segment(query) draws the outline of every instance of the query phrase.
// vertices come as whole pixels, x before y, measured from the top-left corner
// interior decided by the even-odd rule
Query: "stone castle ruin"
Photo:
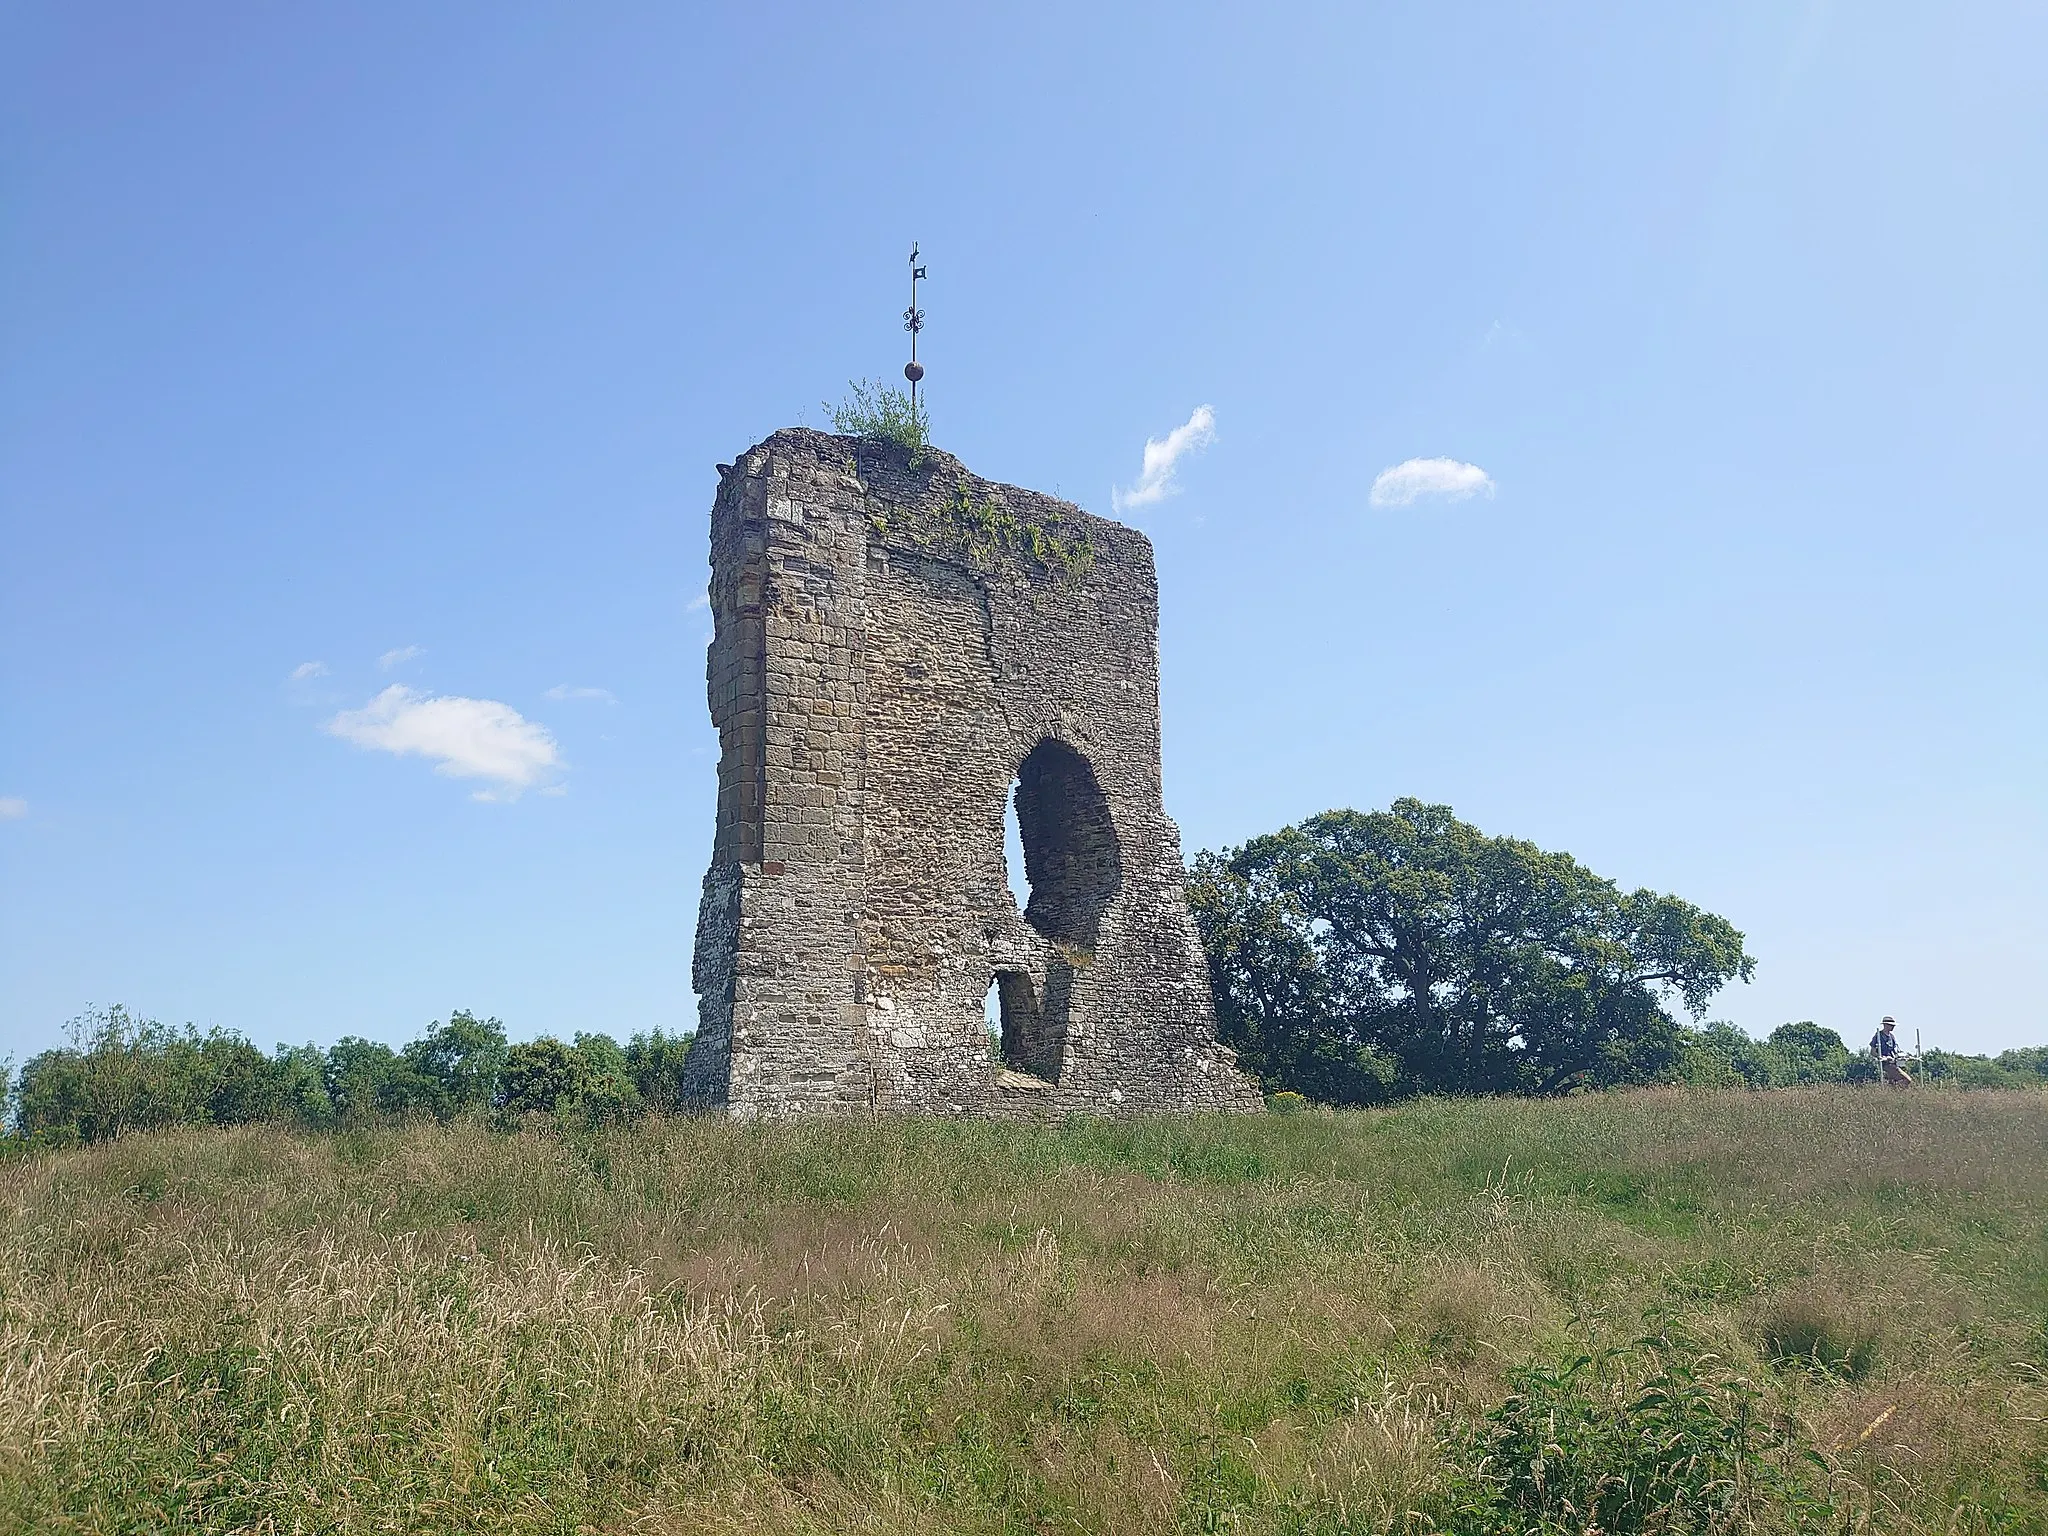
[[[1145,536],[1048,496],[982,480],[938,452],[795,429],[778,432],[721,470],[711,521],[709,705],[721,742],[716,837],[699,916],[694,965],[701,1026],[685,1070],[691,1096],[742,1117],[897,1112],[1015,1117],[1254,1108],[1260,1100],[1217,1038],[1206,969],[1187,909],[1179,836],[1162,803],[1155,565]],[[1030,895],[1020,912],[1005,869],[1004,819],[1012,788]],[[1000,1051],[984,1016],[992,987],[1001,1007]]]

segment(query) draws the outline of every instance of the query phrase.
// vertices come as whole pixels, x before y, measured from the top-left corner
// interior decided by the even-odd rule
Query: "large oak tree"
[[[1565,856],[1517,839],[1486,836],[1442,807],[1404,798],[1384,812],[1332,811],[1225,852],[1198,855],[1189,894],[1209,959],[1223,1037],[1272,1088],[1289,1087],[1328,1103],[1366,1103],[1404,1092],[1555,1093],[1580,1084],[1652,1080],[1674,1066],[1680,1030],[1672,1005],[1699,1018],[1709,998],[1732,979],[1749,980],[1755,966],[1732,924],[1674,896],[1622,889]]]

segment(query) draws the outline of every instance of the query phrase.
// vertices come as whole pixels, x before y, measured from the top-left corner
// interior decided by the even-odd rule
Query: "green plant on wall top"
[[[922,400],[913,398],[907,391],[879,380],[869,381],[849,380],[850,395],[837,406],[825,404],[836,432],[889,441],[907,450],[912,467],[921,466],[930,445],[928,411]]]
[[[1057,583],[1078,583],[1092,567],[1095,554],[1090,534],[1086,528],[1069,537],[1039,523],[1023,521],[987,494],[977,495],[964,480],[956,485],[944,505],[943,520],[963,543],[972,562],[981,570],[992,570],[1001,558],[1028,560]]]

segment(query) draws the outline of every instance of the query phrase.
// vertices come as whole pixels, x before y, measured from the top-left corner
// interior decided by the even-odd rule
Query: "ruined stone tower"
[[[1161,803],[1156,572],[1145,536],[1047,496],[978,479],[948,455],[804,430],[782,430],[724,467],[711,518],[709,701],[721,744],[716,838],[700,911],[693,971],[702,1016],[686,1074],[694,1098],[743,1116],[881,1112],[1012,1116],[1252,1108],[1260,1101],[1216,1036],[1207,974],[1187,910],[1178,832]],[[1021,913],[1006,878],[1003,816],[1013,784],[1031,898]],[[983,1011],[993,983],[1001,1000],[1001,1047],[994,1049]]]

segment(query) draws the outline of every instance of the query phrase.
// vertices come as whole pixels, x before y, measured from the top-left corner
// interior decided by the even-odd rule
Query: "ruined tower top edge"
[[[874,477],[878,489],[901,489],[961,482],[1059,512],[1074,522],[1112,532],[1150,553],[1152,541],[1140,528],[1089,511],[1070,500],[1042,491],[980,476],[947,450],[928,445],[915,452],[891,440],[877,437],[835,433],[799,426],[780,428],[736,456],[731,463],[716,466],[722,481],[736,473],[745,474],[750,462],[766,465],[778,454],[812,458],[845,467],[862,478]]]

